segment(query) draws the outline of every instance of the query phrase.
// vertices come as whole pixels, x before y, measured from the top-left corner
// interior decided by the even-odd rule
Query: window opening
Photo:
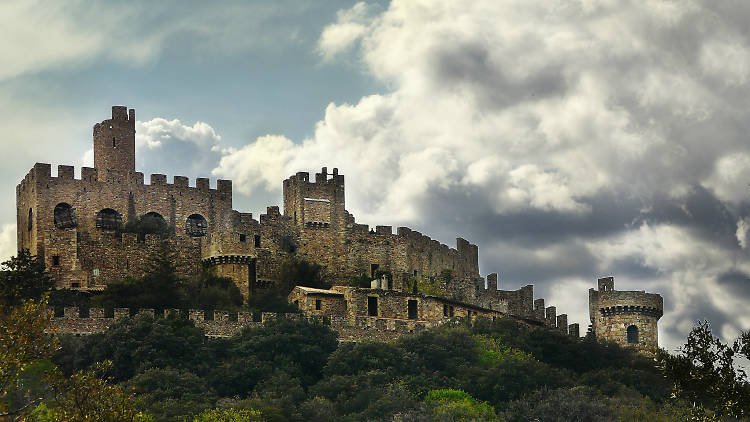
[[[627,328],[627,340],[628,344],[637,344],[639,339],[638,338],[638,327],[634,325],[632,325]]]
[[[417,300],[408,300],[408,319],[417,319],[418,317],[418,304]]]
[[[254,247],[258,248],[261,247],[261,239],[260,235],[254,235]]]
[[[372,265],[371,263],[371,277],[375,277],[377,271],[379,267],[379,264],[377,264],[373,263]]]
[[[320,299],[316,299],[315,302],[315,309],[317,310],[321,310],[322,308],[322,301]]]
[[[443,316],[445,317],[449,316],[449,314],[448,305],[444,304],[443,307]]]
[[[73,228],[77,226],[74,210],[69,204],[65,203],[60,203],[55,206],[54,212],[54,224],[58,229],[62,229]]]
[[[208,225],[206,219],[202,215],[198,214],[191,214],[186,221],[186,234],[193,237],[197,237],[206,236],[207,232]]]
[[[120,227],[122,222],[122,215],[116,211],[110,208],[105,208],[97,213],[96,220],[96,228],[112,230],[116,229]]]
[[[368,297],[368,315],[371,316],[378,316],[378,298],[376,297]]]
[[[240,234],[239,236],[240,242],[245,243],[246,241],[246,235],[244,234]]]
[[[30,207],[28,214],[28,230],[29,232],[32,231],[33,225],[33,211]]]
[[[53,258],[53,262],[52,265],[55,266],[59,266],[60,264],[60,257],[59,255],[55,255],[51,258]]]

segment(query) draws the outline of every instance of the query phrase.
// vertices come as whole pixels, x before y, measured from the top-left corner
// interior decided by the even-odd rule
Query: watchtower
[[[589,306],[591,326],[590,331],[599,339],[609,340],[626,347],[632,347],[644,352],[651,352],[658,348],[658,329],[657,324],[663,313],[663,298],[657,294],[647,293],[643,291],[615,291],[613,276],[598,279],[598,290],[589,289]]]
[[[332,174],[328,174],[327,168],[323,167],[320,173],[316,173],[314,183],[309,178],[309,172],[300,172],[283,181],[284,215],[291,218],[294,224],[300,228],[330,228],[334,230],[342,230],[346,224],[346,218],[344,184],[344,176],[338,173],[338,169],[334,168]]]
[[[126,106],[112,106],[112,118],[103,121],[94,125],[93,130],[94,152],[94,166],[98,172],[98,180],[104,181],[121,176],[125,177],[130,173],[135,172],[135,109],[128,110]]]

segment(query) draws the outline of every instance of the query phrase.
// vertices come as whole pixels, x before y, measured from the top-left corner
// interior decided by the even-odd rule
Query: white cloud
[[[181,39],[188,39],[190,43],[183,53],[194,55],[195,60],[203,60],[216,54],[235,54],[267,46],[277,46],[281,43],[299,44],[298,27],[288,22],[279,23],[281,14],[302,16],[315,6],[282,2],[243,2],[216,7],[207,3],[193,3],[188,7],[179,2],[165,0],[160,2],[115,2],[93,3],[80,0],[51,3],[38,0],[7,0],[0,3],[0,28],[4,28],[0,41],[0,56],[3,60],[0,66],[0,80],[51,70],[76,69],[95,62],[114,62],[124,66],[139,67],[154,61],[166,50]]]
[[[720,284],[718,280],[728,271],[750,272],[750,264],[743,253],[743,260],[737,260],[738,255],[729,252],[718,245],[695,236],[689,228],[666,224],[654,225],[644,224],[634,230],[601,240],[585,242],[591,254],[596,257],[601,274],[615,266],[616,262],[625,259],[636,260],[644,266],[655,270],[659,273],[658,279],[649,283],[627,274],[616,278],[616,289],[645,290],[662,294],[665,298],[665,314],[661,321],[660,342],[671,350],[684,341],[683,335],[687,333],[698,318],[709,318],[710,315],[696,315],[696,310],[705,310],[707,303],[730,321],[738,325],[750,318],[750,311],[744,304],[745,298],[735,295],[728,286]],[[674,336],[675,328],[679,331],[680,335]],[[730,331],[722,330],[719,334]]]
[[[0,230],[0,263],[8,260],[11,256],[15,256],[17,253],[16,224],[3,224]]]
[[[325,61],[350,51],[362,61],[364,68],[392,91],[365,97],[355,104],[329,104],[312,137],[295,144],[284,138],[260,138],[241,150],[227,152],[214,174],[234,178],[236,188],[244,192],[279,189],[277,175],[287,176],[299,170],[337,166],[348,177],[347,206],[361,221],[400,224],[445,225],[459,220],[466,211],[505,224],[516,224],[524,214],[547,215],[578,224],[562,239],[549,239],[550,245],[539,247],[547,233],[529,225],[529,236],[517,235],[530,245],[510,241],[483,250],[483,262],[504,262],[511,268],[529,255],[549,274],[548,285],[581,288],[586,282],[573,274],[607,274],[626,261],[656,275],[660,281],[645,281],[632,274],[617,274],[618,286],[663,292],[671,303],[662,325],[672,345],[691,328],[698,305],[724,309],[743,307],[716,280],[731,271],[750,272],[747,255],[731,249],[733,245],[703,238],[691,224],[717,224],[687,210],[685,203],[701,184],[730,207],[747,201],[750,164],[747,69],[750,65],[743,19],[750,11],[744,7],[729,12],[710,1],[569,2],[476,0],[471,2],[394,0],[383,13],[368,13],[363,3],[339,13],[336,22],[323,29],[318,47]],[[640,202],[628,216],[603,226],[610,215],[594,215],[593,203],[611,195],[623,202]],[[443,207],[443,196],[456,198],[470,193],[485,201],[459,205],[454,221],[427,221],[430,211]],[[681,207],[691,222],[632,224],[643,216],[668,214],[654,198],[666,198]],[[718,312],[739,328],[750,316]],[[731,221],[742,220],[729,236],[745,243],[742,215]],[[478,222],[465,221],[480,233],[485,228]],[[569,301],[568,297],[553,293],[554,300]],[[575,263],[568,259],[571,249],[577,253]],[[548,231],[566,229],[544,224]]]
[[[136,147],[142,149],[142,148],[155,149],[161,147],[163,142],[167,142],[173,140],[193,143],[198,146],[203,148],[212,149],[220,143],[221,138],[209,124],[202,122],[197,122],[190,126],[183,125],[178,119],[168,120],[158,117],[146,122],[136,121]]]
[[[342,10],[337,13],[337,23],[326,27],[321,34],[318,44],[319,53],[327,60],[331,60],[339,53],[349,50],[357,40],[363,36],[371,23],[370,15],[374,7],[370,6],[363,2],[358,2],[351,8],[346,10]]]
[[[212,172],[213,176],[231,178],[238,191],[249,195],[255,188],[270,190],[277,189],[280,184],[288,175],[284,170],[288,165],[294,146],[290,140],[282,136],[267,135],[257,139],[257,141],[237,151],[233,151],[221,158],[219,164]]]
[[[750,152],[739,152],[727,154],[716,161],[713,171],[703,184],[711,189],[723,200],[729,202],[737,203],[747,199],[750,194]]]

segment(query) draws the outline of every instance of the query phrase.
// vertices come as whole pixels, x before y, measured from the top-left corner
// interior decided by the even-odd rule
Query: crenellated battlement
[[[135,234],[120,233],[135,222],[142,227],[162,220],[169,229],[167,242],[175,252],[178,271],[186,277],[195,275],[206,265],[219,275],[231,278],[246,298],[278,280],[283,263],[290,259],[303,259],[321,266],[323,275],[335,285],[348,286],[366,279],[386,276],[389,290],[405,292],[408,287],[427,283],[441,296],[464,303],[466,315],[510,311],[518,318],[570,332],[565,314],[558,315],[555,306],[545,306],[543,299],[534,300],[531,284],[516,290],[499,290],[497,273],[488,275],[486,281],[479,275],[478,246],[459,236],[452,247],[408,227],[360,224],[346,209],[344,176],[335,167],[330,174],[326,166],[316,173],[299,172],[283,180],[283,208],[271,206],[255,220],[252,213],[242,213],[232,208],[232,181],[217,180],[214,187],[208,178],[190,178],[181,175],[147,174],[135,171],[135,110],[114,105],[111,118],[95,124],[93,129],[94,167],[82,167],[78,179],[75,166],[57,165],[55,176],[51,164],[37,162],[17,187],[17,245],[40,257],[60,288],[101,291],[111,280],[142,276],[142,264],[161,247],[161,239],[151,234],[140,240]],[[223,321],[223,315],[202,319],[213,324]],[[616,295],[606,292],[600,298],[616,300]],[[619,311],[614,303],[608,314]]]
[[[190,185],[190,178],[183,176],[173,176],[173,183],[168,183],[167,175],[156,173],[149,175],[149,183],[145,183],[144,173],[140,172],[131,172],[119,183],[127,183],[132,186],[141,187],[156,187],[186,191],[202,192],[232,196],[232,180],[217,179],[213,188],[210,184],[210,178],[196,178]],[[81,167],[79,179],[75,177],[75,167],[67,165],[57,165],[57,176],[52,176],[52,166],[47,163],[37,163],[17,187],[17,192],[27,190],[32,182],[40,186],[48,183],[65,184],[73,184],[96,186],[106,186],[112,183],[111,181],[97,179],[97,168]]]
[[[589,312],[591,324],[589,332],[599,338],[613,341],[624,346],[629,346],[645,352],[650,353],[658,347],[658,321],[663,314],[663,298],[657,294],[647,293],[643,291],[619,291],[615,289],[613,277],[604,277],[597,280],[597,290],[589,288]]]
[[[557,314],[557,308],[553,306],[545,307],[545,298],[534,299],[533,285],[527,285],[515,290],[499,290],[498,273],[489,273],[485,279],[479,279],[476,291],[476,301],[483,306],[495,310],[501,302],[507,306],[507,312],[512,315],[540,322],[548,327],[556,328],[565,334],[579,335],[577,325],[572,330],[567,321],[567,314]]]

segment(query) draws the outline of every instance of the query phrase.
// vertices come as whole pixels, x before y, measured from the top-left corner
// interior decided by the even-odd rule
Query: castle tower
[[[598,279],[598,290],[589,289],[589,306],[591,326],[590,330],[597,339],[612,341],[624,347],[632,347],[644,352],[651,352],[658,348],[658,329],[657,324],[663,313],[663,299],[660,295],[648,293],[644,291],[615,291],[613,277],[607,277]]]
[[[129,173],[135,172],[135,109],[128,110],[126,106],[112,106],[112,118],[103,121],[94,125],[93,131],[94,153],[94,166],[98,172],[98,180],[103,181],[114,179],[126,178]]]
[[[301,228],[309,227],[324,228],[330,228],[336,231],[343,229],[346,225],[346,219],[344,185],[344,176],[337,173],[338,169],[334,168],[330,176],[324,166],[320,173],[316,173],[314,182],[309,181],[309,173],[300,172],[285,180],[283,184],[284,215],[291,218],[294,224]]]

